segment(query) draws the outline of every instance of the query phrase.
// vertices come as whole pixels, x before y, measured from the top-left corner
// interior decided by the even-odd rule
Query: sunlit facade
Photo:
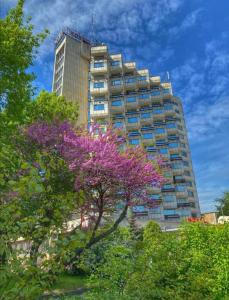
[[[163,172],[168,181],[161,189],[155,189],[149,192],[153,203],[148,205],[140,204],[133,207],[133,213],[141,220],[155,219],[161,222],[178,222],[187,217],[198,217],[200,214],[199,204],[196,187],[186,129],[183,110],[181,100],[177,97],[173,95],[172,87],[170,82],[162,82],[160,76],[151,76],[148,69],[138,70],[135,62],[124,62],[121,54],[110,54],[106,45],[92,47],[91,52],[90,75],[90,119],[92,123],[99,123],[101,127],[105,127],[111,122],[115,128],[120,128],[126,137],[127,143],[132,146],[140,145],[145,148],[150,159],[160,155],[162,156],[166,166]]]

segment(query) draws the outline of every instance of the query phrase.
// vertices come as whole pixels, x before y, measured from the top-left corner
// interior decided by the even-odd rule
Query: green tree
[[[216,207],[219,215],[225,216],[229,216],[229,192],[225,192],[221,198],[216,199],[216,203],[217,203]]]
[[[0,111],[3,111],[0,117],[5,117],[11,124],[23,121],[23,114],[25,106],[30,101],[33,94],[32,81],[36,78],[34,74],[28,71],[28,69],[33,63],[39,46],[47,34],[47,31],[36,34],[33,33],[33,26],[30,22],[30,18],[28,18],[24,21],[25,17],[23,13],[24,0],[19,0],[17,6],[9,12],[5,19],[0,19],[0,51],[1,55],[0,66]]]

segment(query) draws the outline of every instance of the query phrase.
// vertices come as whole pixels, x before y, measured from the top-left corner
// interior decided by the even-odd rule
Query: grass
[[[79,288],[85,288],[86,286],[86,282],[88,278],[85,276],[75,275],[65,274],[61,274],[55,283],[52,288],[54,290],[59,290],[63,291],[68,290],[73,290]]]

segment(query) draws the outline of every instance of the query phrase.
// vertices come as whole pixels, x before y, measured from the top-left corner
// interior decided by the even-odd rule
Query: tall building
[[[200,217],[200,210],[187,135],[181,99],[173,95],[172,87],[170,82],[162,82],[160,76],[151,76],[148,69],[138,70],[135,62],[124,62],[121,54],[110,54],[106,45],[94,46],[86,39],[77,33],[68,30],[62,32],[58,38],[56,43],[55,64],[54,68],[53,89],[59,95],[63,95],[69,100],[79,102],[79,123],[96,123],[105,128],[111,122],[115,128],[120,128],[126,137],[126,144],[133,146],[142,145],[146,150],[150,159],[154,159],[155,156],[161,155],[167,168],[163,169],[164,176],[169,180],[161,189],[149,190],[153,205],[147,205],[140,203],[133,208],[133,212],[139,220],[146,221],[150,219],[156,220],[163,224],[178,223],[183,219],[189,217]]]
[[[90,57],[90,50],[91,46],[89,41],[78,33],[67,28],[60,33],[56,41],[55,46],[55,59],[54,66],[53,83],[52,90],[58,94],[56,95],[64,95],[67,100],[79,103],[78,104],[79,110],[78,125],[86,125],[88,122],[88,80]]]
[[[177,97],[173,95],[172,87],[170,82],[162,82],[160,76],[151,76],[148,69],[138,70],[135,62],[124,62],[121,54],[109,54],[107,45],[101,45],[91,47],[90,82],[90,118],[92,123],[100,124],[101,127],[106,127],[107,123],[112,123],[115,128],[120,128],[126,137],[126,143],[132,146],[141,145],[146,149],[149,158],[152,159],[157,155],[161,155],[165,163],[169,167],[164,169],[164,176],[168,179],[168,183],[163,186],[162,189],[155,189],[150,191],[150,197],[152,200],[152,205],[148,205],[140,204],[133,207],[133,212],[138,218],[143,220],[154,219],[162,223],[178,222],[184,218],[200,216],[199,204],[188,142],[183,110],[181,100]]]

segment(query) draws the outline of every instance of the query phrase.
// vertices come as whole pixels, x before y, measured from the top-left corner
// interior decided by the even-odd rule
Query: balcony
[[[166,88],[162,89],[163,98],[166,99],[170,99],[172,95],[171,89],[169,88]]]
[[[106,95],[108,93],[108,89],[107,86],[103,86],[105,87],[97,88],[93,88],[95,87],[90,88],[90,92],[92,96]]]
[[[152,100],[162,100],[163,96],[162,98],[162,94],[160,90],[158,89],[152,89],[151,92],[151,96]]]
[[[153,117],[156,121],[156,119],[160,119],[164,117],[164,109],[159,107],[160,108],[154,108],[153,111]]]
[[[147,124],[152,124],[152,115],[151,111],[141,111],[140,117],[140,121],[142,125]]]
[[[138,106],[138,100],[137,95],[129,95],[125,97],[125,101],[127,109],[136,109]]]
[[[92,64],[90,68],[90,71],[92,75],[102,75],[108,72],[108,70],[107,63],[105,62],[96,62],[92,63]]]
[[[152,76],[154,77],[150,77],[150,82],[153,86],[154,85],[158,86],[161,82],[160,76]]]
[[[91,49],[91,56],[106,56],[108,53],[108,47],[104,45],[99,46],[93,47]]]
[[[155,128],[155,134],[157,138],[165,138],[167,134],[165,129],[163,128]]]
[[[131,116],[127,117],[126,126],[126,128],[131,130],[134,129],[138,129],[140,126],[139,118],[137,117],[129,117]]]
[[[125,77],[125,89],[127,90],[131,90],[136,89],[137,83],[135,75],[134,77]]]
[[[151,132],[147,132],[145,133],[146,132],[142,133],[142,141],[143,145],[148,146],[153,146],[155,144],[154,141],[154,134]]]
[[[110,106],[111,113],[112,112],[123,112],[124,110],[124,102],[123,98],[119,98],[117,99],[111,99]]]
[[[136,63],[134,62],[126,62],[128,63],[124,63],[124,72],[127,73],[132,72],[136,70]]]
[[[144,88],[149,87],[149,81],[148,76],[144,75],[139,75],[141,76],[138,76],[137,84],[139,88]]]
[[[144,105],[150,105],[151,103],[151,98],[149,93],[145,93],[143,94],[139,94],[139,104],[143,106]]]
[[[110,88],[112,92],[122,92],[123,90],[123,82],[121,78],[116,78],[118,79],[111,79]]]

